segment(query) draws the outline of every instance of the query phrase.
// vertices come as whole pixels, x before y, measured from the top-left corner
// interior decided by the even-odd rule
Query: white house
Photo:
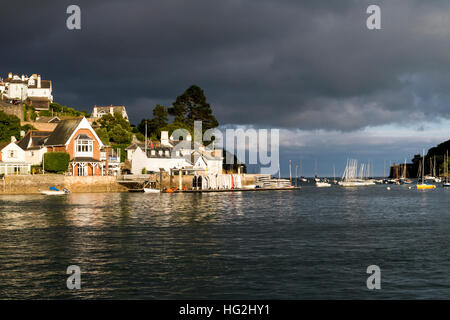
[[[24,75],[20,76],[9,73],[7,79],[3,80],[2,90],[0,90],[2,99],[11,100],[16,100],[26,102],[34,107],[38,110],[48,110],[49,104],[53,102],[52,89],[52,84],[50,80],[42,80],[40,75],[34,74],[29,77]]]
[[[25,161],[33,165],[40,165],[42,162],[44,154],[47,152],[47,148],[44,144],[47,139],[52,133],[51,131],[41,131],[31,130],[16,144],[25,151]]]
[[[31,170],[31,164],[26,161],[26,155],[24,150],[18,146],[14,137],[12,137],[10,142],[0,143],[0,175],[16,175],[29,174]]]
[[[95,105],[91,113],[91,118],[98,119],[107,114],[113,115],[117,113],[121,114],[124,119],[128,120],[128,116],[127,114],[126,107],[124,106],[112,106],[114,105],[106,106],[97,106]]]
[[[131,163],[131,174],[141,174],[144,170],[151,172],[158,172],[162,169],[167,172],[174,170],[185,169],[193,173],[202,172],[209,174],[221,174],[223,161],[222,150],[208,150],[202,145],[192,141],[188,136],[186,140],[178,141],[174,141],[168,138],[168,131],[161,131],[161,142],[156,142],[152,141],[148,143],[146,148],[144,144],[135,143],[126,149],[128,159]]]

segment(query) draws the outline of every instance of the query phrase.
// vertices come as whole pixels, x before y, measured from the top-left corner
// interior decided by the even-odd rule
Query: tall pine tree
[[[211,106],[207,103],[204,91],[198,86],[192,85],[181,95],[177,97],[176,101],[173,103],[173,107],[169,109],[169,113],[175,117],[174,122],[181,122],[187,125],[191,129],[194,125],[194,121],[202,121],[202,125],[203,131],[217,127],[219,124],[212,112]]]

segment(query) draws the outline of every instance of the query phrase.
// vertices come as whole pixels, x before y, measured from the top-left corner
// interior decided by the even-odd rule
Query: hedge
[[[70,160],[70,156],[68,153],[64,152],[51,152],[49,153],[45,153],[44,156],[44,167],[45,171],[50,172],[54,172],[59,173],[66,172],[68,169],[69,164]]]

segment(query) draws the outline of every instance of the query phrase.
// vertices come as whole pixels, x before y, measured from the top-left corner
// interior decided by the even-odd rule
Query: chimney
[[[166,145],[169,144],[168,131],[161,131],[161,143],[162,145]]]
[[[37,80],[37,88],[41,88],[41,77],[42,76],[38,75]]]
[[[21,78],[23,82],[24,80],[25,82],[25,76],[22,74]]]
[[[20,131],[20,134],[21,138],[25,136],[25,131],[21,130],[23,131]]]
[[[11,142],[13,143],[17,141],[15,137],[13,136],[11,136]]]
[[[11,74],[13,73],[9,72],[8,77],[8,79],[11,79],[13,75]]]

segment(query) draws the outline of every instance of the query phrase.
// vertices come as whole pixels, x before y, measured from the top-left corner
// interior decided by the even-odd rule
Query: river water
[[[67,196],[48,197],[39,195],[0,195],[0,299],[94,298],[99,299],[270,299],[450,299],[450,233],[449,190],[442,189],[420,191],[403,186],[393,186],[389,192],[383,185],[356,189],[303,187],[300,191],[185,194],[74,194]],[[66,286],[68,265],[78,265],[81,270],[81,289],[69,290]],[[378,265],[381,270],[381,290],[367,290],[368,265]]]

